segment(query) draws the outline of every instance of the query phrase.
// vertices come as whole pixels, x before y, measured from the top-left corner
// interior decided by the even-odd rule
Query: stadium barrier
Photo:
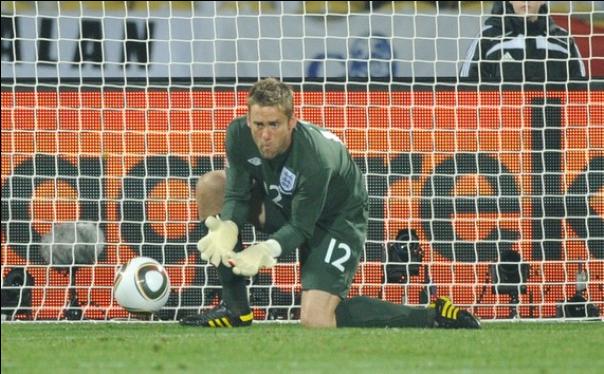
[[[425,304],[436,295],[448,295],[484,319],[574,317],[563,307],[572,300],[581,302],[584,318],[593,307],[604,313],[604,89],[598,85],[541,89],[502,87],[498,89],[442,84],[389,85],[387,89],[353,84],[315,90],[298,87],[295,98],[298,117],[324,126],[342,138],[366,175],[370,197],[370,226],[365,252],[350,295],[362,294],[410,304]],[[201,236],[193,190],[199,174],[224,167],[224,133],[230,120],[246,113],[246,90],[235,86],[222,90],[203,88],[177,89],[155,86],[143,90],[131,87],[43,90],[21,85],[12,90],[2,89],[2,273],[4,278],[15,268],[25,272],[29,280],[11,310],[11,319],[108,319],[129,317],[112,298],[112,283],[118,267],[137,255],[151,256],[166,266],[171,279],[172,294],[160,317],[167,320],[219,301],[219,286],[215,270],[200,259],[195,245]],[[90,221],[98,223],[106,236],[104,249],[93,265],[49,265],[40,254],[40,242],[56,222]],[[251,298],[258,319],[296,319],[300,287],[296,255],[291,255],[271,270],[264,270],[252,281]],[[388,249],[402,229],[415,233],[421,255],[399,262]],[[247,228],[243,240],[249,243],[263,235]],[[505,278],[508,271],[522,274],[521,279]],[[403,276],[396,277],[394,264]]]

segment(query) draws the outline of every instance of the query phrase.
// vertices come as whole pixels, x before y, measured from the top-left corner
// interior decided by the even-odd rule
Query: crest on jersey
[[[293,192],[294,186],[295,186],[296,176],[292,171],[285,167],[283,167],[280,177],[280,186],[281,192],[285,193],[289,193]]]
[[[254,157],[247,160],[250,164],[251,164],[255,166],[260,166],[262,162],[261,159],[257,157]]]

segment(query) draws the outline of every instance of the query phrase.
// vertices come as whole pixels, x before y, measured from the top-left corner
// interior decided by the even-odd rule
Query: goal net
[[[172,285],[170,299],[157,317],[170,321],[217,304],[221,295],[216,269],[201,260],[195,246],[201,235],[193,189],[200,174],[225,167],[224,140],[226,126],[233,119],[246,113],[246,90],[261,77],[275,76],[290,83],[295,92],[296,116],[329,129],[346,143],[365,175],[370,196],[369,234],[349,296],[366,295],[409,305],[425,305],[439,296],[448,296],[484,320],[601,318],[604,314],[604,19],[601,1],[549,2],[550,19],[573,36],[574,46],[564,36],[527,38],[522,53],[550,56],[573,49],[572,63],[559,62],[544,74],[552,83],[492,80],[481,74],[470,80],[473,51],[480,48],[479,35],[490,17],[494,2],[360,2],[356,1],[224,2],[48,2],[2,1],[2,127],[1,140],[2,192],[1,259],[3,320],[106,320],[132,317],[114,301],[112,287],[117,269],[135,256],[150,256],[166,266]],[[299,318],[300,270],[296,253],[250,280],[250,299],[257,320],[294,320]],[[501,71],[518,56],[500,53],[490,68]],[[539,72],[522,64],[512,72],[532,81]],[[242,234],[245,244],[267,237],[247,226]],[[524,40],[515,35],[498,38],[510,48]]]

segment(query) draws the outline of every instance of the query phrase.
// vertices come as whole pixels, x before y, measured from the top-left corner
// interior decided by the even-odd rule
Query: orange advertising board
[[[577,271],[585,268],[591,276],[585,294],[604,311],[604,91],[473,91],[439,89],[388,91],[302,91],[296,93],[296,116],[330,129],[346,143],[367,177],[371,205],[369,233],[365,254],[350,295],[362,294],[418,304],[427,287],[451,296],[460,304],[475,305],[474,311],[483,318],[505,317],[507,312],[498,306],[510,302],[492,290],[489,269],[503,251],[516,251],[530,267],[527,289],[520,297],[520,314],[526,317],[551,317],[556,315],[556,303],[575,294]],[[195,245],[201,236],[193,190],[199,174],[224,167],[224,134],[229,121],[246,113],[246,91],[225,91],[150,89],[146,90],[34,91],[2,91],[2,273],[24,266],[34,280],[29,319],[66,319],[65,309],[70,302],[69,288],[73,288],[84,318],[104,319],[128,316],[112,299],[112,280],[118,267],[136,255],[151,256],[167,266],[173,289],[164,317],[173,319],[181,311],[217,302],[219,287],[215,271],[200,260]],[[52,222],[81,221],[99,222],[108,243],[95,266],[49,267],[40,254],[40,239],[51,230]],[[273,270],[263,272],[251,289],[260,318],[281,318],[280,312],[295,304],[299,287],[299,270],[294,257],[285,259]],[[402,283],[387,283],[384,264],[386,244],[403,228],[416,231],[423,251],[422,270]],[[265,284],[275,284],[272,297],[262,292]]]

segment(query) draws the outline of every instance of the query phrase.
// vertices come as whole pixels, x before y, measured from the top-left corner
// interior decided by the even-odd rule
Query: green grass
[[[258,372],[271,373],[296,372],[329,373],[369,373],[450,372],[555,373],[604,373],[604,322],[587,323],[501,323],[485,324],[480,331],[428,329],[353,329],[309,330],[297,325],[256,324],[250,328],[221,330],[182,327],[176,324],[58,323],[4,323],[1,328],[1,359],[2,373],[56,372],[131,372],[136,373],[155,372],[242,373]]]

